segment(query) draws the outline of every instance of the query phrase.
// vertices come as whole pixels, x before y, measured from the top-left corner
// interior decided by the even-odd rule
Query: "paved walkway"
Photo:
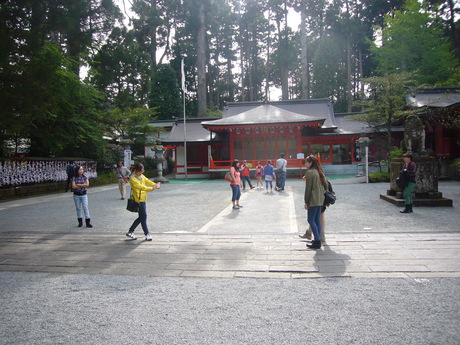
[[[137,229],[138,240],[134,241],[123,236],[134,216],[124,209],[125,202],[120,200],[115,186],[93,188],[89,195],[94,229],[77,228],[70,194],[58,194],[0,203],[0,271],[51,272],[70,274],[98,274],[161,277],[252,277],[256,278],[383,277],[413,278],[460,277],[460,238],[458,205],[460,190],[460,182],[440,182],[440,190],[454,199],[454,208],[416,208],[412,215],[401,215],[396,207],[379,199],[379,194],[385,192],[386,184],[350,184],[346,181],[333,181],[339,201],[327,211],[327,242],[321,250],[309,250],[298,236],[305,227],[301,181],[288,181],[287,192],[268,194],[256,189],[244,192],[241,201],[243,209],[233,211],[228,201],[230,192],[227,184],[218,182],[179,184],[168,184],[149,199],[149,222],[154,240],[148,243]]]

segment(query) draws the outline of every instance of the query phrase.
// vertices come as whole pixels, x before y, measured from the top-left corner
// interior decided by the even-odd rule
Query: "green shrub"
[[[390,182],[390,173],[387,171],[380,171],[382,172],[372,173],[369,176],[369,180],[371,183],[382,182]]]
[[[114,172],[112,171],[113,172],[108,172],[98,173],[98,174],[97,178],[93,179],[90,180],[90,186],[94,187],[95,186],[99,186],[117,183],[117,180]]]

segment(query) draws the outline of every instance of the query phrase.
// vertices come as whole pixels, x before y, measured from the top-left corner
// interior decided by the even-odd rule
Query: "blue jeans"
[[[149,230],[147,224],[146,202],[139,202],[140,205],[138,213],[138,217],[133,223],[129,229],[129,232],[134,232],[134,231],[139,224],[141,224],[143,230],[145,235],[149,234]]]
[[[82,218],[81,208],[83,207],[83,210],[85,215],[85,219],[90,219],[90,217],[88,205],[88,199],[86,194],[84,195],[77,195],[73,194],[75,195],[73,196],[76,208],[77,214],[77,218]]]
[[[241,194],[241,192],[240,185],[235,185],[231,184],[232,192],[232,202],[239,201]]]
[[[272,182],[272,180],[268,181],[269,180],[265,180],[266,184],[266,188],[268,192],[269,187],[270,185],[270,189],[273,189]]]
[[[243,189],[244,188],[246,187],[246,181],[248,184],[248,186],[252,188],[252,185],[250,180],[250,176],[242,176]]]
[[[322,206],[316,206],[312,207],[308,207],[308,222],[309,223],[313,233],[315,242],[316,241],[320,241],[321,227],[320,217],[322,208]]]
[[[284,172],[278,173],[276,174],[277,178],[277,187],[280,189],[284,190],[285,186],[286,176],[286,172],[282,171]]]

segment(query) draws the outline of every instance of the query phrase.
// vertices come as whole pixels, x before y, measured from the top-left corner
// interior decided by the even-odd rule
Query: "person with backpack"
[[[316,157],[311,155],[306,158],[305,163],[307,169],[305,181],[306,183],[304,198],[305,203],[304,207],[307,211],[307,218],[312,230],[314,238],[311,244],[307,244],[307,247],[311,249],[321,249],[321,221],[320,223],[321,210],[324,204],[325,193],[328,188],[326,178],[320,163]]]
[[[70,162],[69,160],[69,164],[66,168],[67,180],[65,190],[65,192],[67,192],[71,183],[72,178],[75,177],[75,167],[74,162],[72,159]]]
[[[321,231],[320,238],[322,243],[326,241],[325,232],[325,212],[326,208],[330,206],[330,204],[326,204],[326,199],[321,209],[320,221],[321,225]],[[312,240],[312,229],[310,225],[309,228],[306,230],[304,234],[299,235],[300,238]],[[335,195],[335,193],[333,190],[331,183],[327,180],[328,186],[328,190]],[[303,180],[305,181],[306,177],[307,176],[303,176]]]

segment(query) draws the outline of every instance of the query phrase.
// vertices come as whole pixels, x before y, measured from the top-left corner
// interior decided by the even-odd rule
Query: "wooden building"
[[[350,119],[344,114],[334,114],[332,102],[328,99],[315,99],[311,100],[296,100],[272,102],[254,102],[230,103],[224,108],[222,119],[186,119],[187,145],[187,173],[196,177],[209,177],[214,173],[226,171],[234,159],[246,160],[255,166],[259,160],[265,164],[268,159],[275,161],[282,152],[288,161],[288,175],[298,175],[303,167],[305,155],[313,154],[319,157],[327,173],[342,174],[357,174],[357,164],[361,162],[361,155],[356,142],[363,134],[370,133],[364,123]],[[176,177],[179,178],[184,175],[184,123],[179,119],[168,137],[163,140],[163,145],[175,145],[177,162]]]
[[[288,161],[288,176],[300,176],[305,156],[311,154],[316,155],[320,160],[327,174],[355,175],[361,171],[363,155],[357,142],[360,137],[365,136],[374,139],[382,137],[382,133],[376,133],[363,122],[351,119],[348,113],[334,113],[333,104],[329,99],[312,99],[269,102],[252,102],[228,103],[224,109],[222,118],[187,118],[185,130],[183,120],[178,119],[172,128],[170,134],[162,139],[165,146],[173,149],[176,162],[176,178],[184,178],[185,172],[184,141],[187,146],[187,175],[191,178],[195,177],[206,178],[220,175],[228,169],[234,159],[246,160],[254,166],[260,161],[264,164],[270,159],[274,162],[282,152]],[[406,97],[407,106],[416,108],[424,124],[426,136],[426,148],[445,162],[450,162],[456,157],[460,157],[460,149],[458,142],[460,135],[460,128],[448,125],[458,119],[460,107],[460,88],[437,88],[417,90]],[[403,140],[404,122],[393,125],[392,132],[393,145],[399,147]],[[370,145],[369,154],[371,160],[380,160],[387,156],[376,145]]]

